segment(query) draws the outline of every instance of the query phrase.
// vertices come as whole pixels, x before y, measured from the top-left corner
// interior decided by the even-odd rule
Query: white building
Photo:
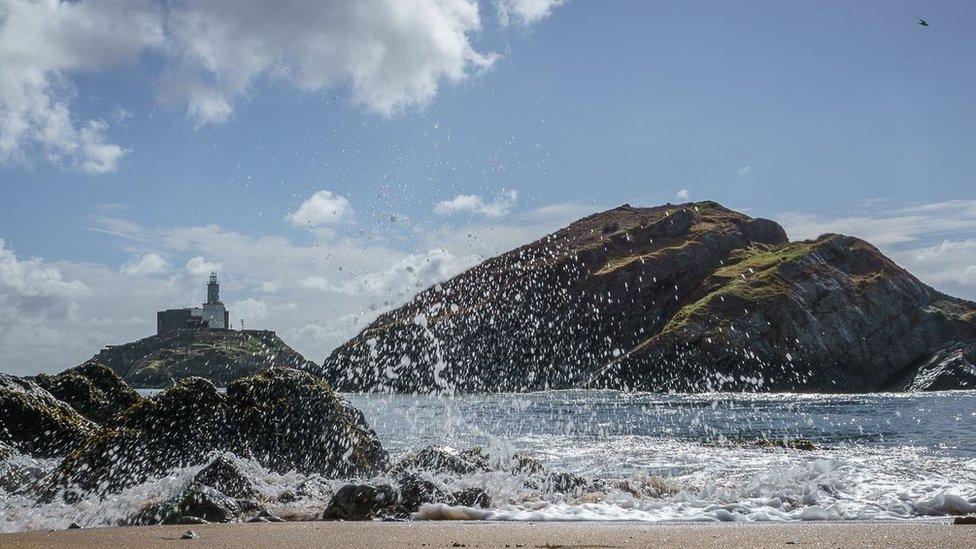
[[[229,329],[229,314],[224,305],[219,298],[219,284],[216,273],[212,273],[207,288],[207,302],[198,307],[165,310],[157,312],[157,333],[183,329],[203,328],[218,329]]]

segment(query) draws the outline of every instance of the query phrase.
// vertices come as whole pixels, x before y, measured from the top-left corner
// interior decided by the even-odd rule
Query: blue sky
[[[0,240],[0,326],[1,370],[59,370],[86,359],[102,345],[149,335],[155,309],[201,301],[205,269],[218,268],[225,280],[225,297],[252,326],[274,328],[315,362],[377,314],[434,281],[588,213],[627,202],[644,205],[709,199],[782,222],[795,239],[835,230],[866,237],[936,288],[976,299],[976,193],[972,178],[976,154],[975,6],[970,2],[601,2],[537,0],[425,0],[355,3],[284,2],[270,15],[260,2],[156,2],[0,0]],[[61,347],[37,353],[36,344],[58,333]]]

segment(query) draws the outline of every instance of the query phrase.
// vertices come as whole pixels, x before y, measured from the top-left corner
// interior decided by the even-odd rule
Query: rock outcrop
[[[560,388],[598,388],[695,391],[726,390],[853,392],[898,389],[966,388],[962,381],[971,375],[971,349],[976,340],[976,304],[942,294],[924,284],[861,239],[831,234],[810,241],[790,242],[784,230],[773,221],[751,218],[711,202],[645,208],[621,207],[584,218],[540,240],[497,257],[418,294],[410,303],[383,315],[325,359],[323,374],[337,390],[385,392],[521,391]]]
[[[42,458],[60,457],[79,446],[95,432],[97,426],[63,402],[57,399],[33,381],[0,373],[0,450],[6,444],[24,454]]]
[[[257,512],[259,508],[253,501],[245,499],[236,499],[210,487],[194,483],[177,496],[161,503],[148,505],[124,522],[123,525],[188,524],[224,523],[241,520],[245,514]]]
[[[480,486],[451,485],[459,479],[488,474],[512,476],[507,482],[518,481],[526,488],[544,493],[559,493],[577,497],[584,492],[599,489],[585,479],[573,474],[547,471],[537,460],[518,454],[506,459],[491,460],[482,448],[476,447],[461,451],[448,447],[429,446],[415,452],[408,453],[389,469],[388,476],[395,479],[392,483],[374,484],[353,483],[343,486],[335,492],[323,514],[323,520],[367,520],[385,518],[406,518],[417,512],[425,505],[431,504],[477,508],[489,508],[493,503],[490,495]]]
[[[96,354],[90,361],[108,366],[132,386],[138,388],[166,388],[185,378],[196,377],[206,379],[220,387],[226,387],[235,379],[252,375],[269,368],[285,368],[308,369],[316,366],[286,344],[273,331],[241,330],[184,329],[148,337],[131,343],[109,347]]]
[[[41,374],[32,378],[37,384],[50,392],[53,396],[69,405],[82,415],[95,422],[101,423],[140,401],[141,397],[113,371],[107,367],[96,362],[89,362],[80,366],[67,370],[56,375]]]
[[[237,455],[252,457],[268,469],[281,472],[294,470],[307,474],[313,473],[332,478],[369,474],[386,466],[387,454],[360,412],[347,404],[324,382],[308,373],[289,369],[272,369],[231,383],[224,395],[209,382],[199,378],[188,378],[153,398],[145,399],[126,410],[100,431],[88,437],[80,447],[69,455],[47,482],[51,493],[59,487],[73,486],[84,492],[110,493],[141,483],[178,467],[207,463],[214,452],[231,452]],[[214,478],[229,477],[226,471],[212,471]]]
[[[966,344],[949,345],[939,351],[918,368],[916,372],[903,383],[900,389],[915,391],[931,391],[965,389],[976,389],[976,344]]]

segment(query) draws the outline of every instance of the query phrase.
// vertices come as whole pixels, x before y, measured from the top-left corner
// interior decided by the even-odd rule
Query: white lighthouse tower
[[[223,329],[228,329],[228,313],[224,305],[219,298],[219,283],[217,278],[217,274],[212,272],[207,287],[207,302],[202,305],[202,318],[208,324],[210,328]]]

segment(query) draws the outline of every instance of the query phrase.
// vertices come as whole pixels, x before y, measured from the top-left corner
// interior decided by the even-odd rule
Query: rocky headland
[[[604,388],[655,391],[711,391],[716,390],[854,392],[976,388],[976,304],[935,291],[890,260],[869,243],[849,236],[828,233],[814,240],[791,242],[778,223],[737,213],[711,201],[646,208],[623,206],[587,217],[537,241],[491,259],[447,281],[426,289],[405,305],[381,316],[355,337],[335,350],[323,363],[323,374],[338,390],[377,392],[440,392],[523,391],[572,388]]]
[[[252,375],[269,368],[309,369],[317,366],[290,347],[273,332],[264,330],[225,330],[199,328],[170,331],[125,344],[107,347],[88,361],[107,366],[132,386],[139,388],[166,388],[185,378],[196,377],[206,379],[220,387],[225,387],[238,378]]]

